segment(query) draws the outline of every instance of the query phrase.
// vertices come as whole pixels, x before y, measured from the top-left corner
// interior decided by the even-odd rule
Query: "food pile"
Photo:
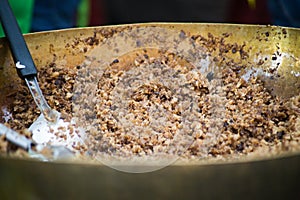
[[[300,96],[284,100],[271,95],[259,78],[253,75],[247,78],[243,77],[235,67],[221,67],[219,72],[210,72],[204,77],[196,67],[184,62],[172,54],[166,52],[155,58],[148,55],[146,49],[144,51],[136,54],[136,58],[131,62],[116,60],[105,70],[98,83],[97,98],[99,100],[96,104],[97,120],[96,127],[89,142],[92,151],[95,155],[103,153],[122,156],[140,156],[156,154],[164,152],[169,153],[175,153],[186,158],[225,157],[235,155],[245,155],[253,153],[279,154],[283,152],[299,150],[300,118],[299,119]]]
[[[217,70],[204,74],[199,69],[183,59],[170,52],[158,52],[155,56],[144,49],[135,53],[134,57],[126,61],[126,56],[114,60],[89,83],[95,85],[96,90],[83,93],[74,92],[74,86],[78,72],[82,73],[89,68],[87,63],[72,69],[58,66],[54,63],[40,69],[39,78],[43,92],[50,106],[62,113],[64,119],[69,120],[73,117],[74,109],[76,113],[80,112],[81,120],[86,129],[86,149],[82,152],[94,157],[105,154],[123,157],[148,156],[159,154],[176,154],[183,158],[193,158],[198,159],[216,157],[224,158],[255,154],[266,154],[273,155],[300,150],[300,95],[285,99],[271,95],[260,78],[254,74],[246,79],[236,66],[220,66]],[[11,116],[5,123],[11,128],[20,132],[26,130],[40,114],[33,101],[27,88],[23,86],[15,95],[15,99],[10,110]],[[0,142],[1,153],[15,151],[15,148],[9,148],[3,136]],[[86,105],[91,97],[93,105],[76,108],[77,104]]]

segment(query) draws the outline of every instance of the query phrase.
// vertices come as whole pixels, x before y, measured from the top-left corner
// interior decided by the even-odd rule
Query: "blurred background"
[[[268,24],[295,27],[300,27],[300,14],[298,11],[300,8],[300,0],[291,0],[287,1],[281,0],[9,0],[12,8],[19,22],[23,33],[61,29],[65,28],[106,25],[111,25],[129,23],[152,22],[206,22],[229,23],[256,24]],[[4,35],[0,29],[0,36]]]
[[[160,21],[171,22],[209,22],[232,23],[256,23],[265,24],[270,23],[270,19],[267,6],[267,0],[250,1],[246,0],[153,0],[149,1],[129,0],[102,0],[103,4],[102,6],[106,8],[106,13],[104,21],[109,24],[116,24],[123,23]],[[97,18],[92,15],[92,21]],[[92,0],[91,3],[96,2],[99,0]]]

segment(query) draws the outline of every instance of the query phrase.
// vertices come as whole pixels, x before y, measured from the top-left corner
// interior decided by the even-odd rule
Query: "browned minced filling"
[[[286,100],[271,95],[261,80],[253,76],[247,82],[242,78],[240,73],[229,66],[220,69],[221,76],[217,77],[212,74],[203,75],[192,66],[170,59],[168,55],[152,58],[145,54],[137,55],[134,63],[129,67],[119,68],[115,66],[123,63],[114,61],[98,79],[98,89],[96,95],[98,102],[94,109],[96,117],[92,119],[94,125],[86,131],[89,135],[88,150],[93,155],[104,154],[124,156],[135,156],[152,155],[160,152],[177,154],[183,157],[194,157],[198,158],[215,156],[241,155],[259,152],[275,154],[283,152],[299,150],[300,120],[299,115],[300,95]],[[71,118],[73,90],[77,69],[66,69],[52,64],[40,70],[39,83],[50,106],[62,113],[65,118]],[[16,95],[11,110],[13,118],[6,123],[12,128],[19,131],[29,127],[32,122],[38,117],[39,113],[27,89],[23,87]],[[8,148],[5,139],[1,138],[1,151],[6,152]],[[91,111],[82,109],[82,116],[88,116]]]
[[[276,154],[288,151],[299,150],[300,120],[299,116],[300,96],[285,100],[272,96],[259,78],[252,76],[246,82],[237,71],[228,67],[221,69],[219,78],[213,78],[213,72],[203,76],[195,67],[182,65],[174,59],[170,61],[167,56],[156,58],[150,58],[140,53],[132,66],[120,67],[122,63],[114,62],[108,67],[99,81],[97,97],[99,101],[96,106],[97,116],[97,126],[91,134],[91,139],[89,143],[91,152],[95,155],[107,154],[123,156],[136,155],[140,156],[161,153],[175,153],[184,157],[199,157],[238,155],[253,153],[261,153]],[[181,90],[187,90],[186,94],[192,95],[191,102],[196,105],[195,109],[184,115],[177,97]],[[159,110],[163,115],[155,115],[155,109]],[[157,109],[157,105],[163,106],[161,110]],[[158,118],[163,124],[157,123]],[[174,84],[169,84],[166,78]],[[186,117],[190,114],[191,118]]]

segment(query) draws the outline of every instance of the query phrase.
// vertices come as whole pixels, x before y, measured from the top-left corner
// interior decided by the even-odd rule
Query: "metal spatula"
[[[22,135],[7,127],[3,124],[0,124],[0,135],[5,135],[7,141],[8,141],[27,151],[30,157],[44,161],[50,161],[62,159],[67,159],[72,158],[74,154],[68,149],[64,146],[41,145],[37,144],[33,141],[31,139],[27,138],[23,135]]]
[[[75,123],[68,122],[64,122],[60,117],[60,113],[50,108],[45,99],[40,89],[39,85],[37,81],[37,70],[27,46],[13,13],[7,0],[0,0],[0,18],[6,36],[8,40],[11,51],[15,64],[18,74],[20,78],[24,79],[33,97],[36,104],[40,110],[41,114],[37,121],[35,121],[29,129],[33,134],[33,138],[37,143],[59,145],[64,145],[71,149],[76,145],[83,144],[83,140],[80,138],[80,134],[83,131],[76,131],[71,137],[68,131],[63,131],[66,136],[58,138],[52,130],[55,129],[64,130],[68,130],[68,127],[73,126]]]

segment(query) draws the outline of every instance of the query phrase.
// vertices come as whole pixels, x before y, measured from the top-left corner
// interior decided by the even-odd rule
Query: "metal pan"
[[[4,196],[21,194],[29,198],[56,197],[71,198],[80,194],[86,197],[113,197],[117,198],[123,195],[129,198],[138,196],[151,198],[155,193],[160,197],[179,197],[240,197],[259,198],[265,195],[278,197],[290,197],[299,196],[296,186],[300,176],[299,172],[300,159],[299,152],[292,153],[279,156],[264,155],[238,161],[227,160],[216,163],[203,161],[181,164],[179,163],[155,172],[131,176],[108,168],[102,165],[75,163],[43,163],[24,159],[18,160],[4,157],[0,159],[1,177],[1,192]],[[88,58],[101,56],[101,63],[110,63],[116,58],[142,47],[170,50],[181,49],[182,54],[192,62],[197,63],[186,49],[183,42],[180,47],[167,41],[191,35],[200,35],[206,38],[210,38],[197,53],[206,53],[210,58],[212,63],[223,65],[230,61],[238,65],[257,66],[265,71],[276,71],[277,76],[263,76],[273,94],[284,98],[297,95],[300,91],[300,79],[298,74],[300,70],[298,58],[300,54],[299,50],[298,29],[267,26],[216,24],[171,24],[167,23],[153,24],[144,24],[98,27],[75,29],[29,34],[25,37],[37,68],[54,63],[69,69],[76,70],[76,66],[80,65]],[[22,83],[17,77],[7,45],[3,39],[0,42],[0,64],[1,68],[0,79],[0,93],[3,98],[0,99],[0,107],[4,110],[9,107],[14,94],[19,91]],[[231,51],[223,51],[224,45],[231,45]],[[143,35],[144,40],[134,40],[135,36]],[[18,187],[17,182],[21,184],[26,183],[27,188]],[[162,38],[151,39],[159,32]],[[58,176],[51,175],[57,171],[62,174]],[[45,187],[39,187],[43,183]],[[128,40],[123,38],[133,38]]]

